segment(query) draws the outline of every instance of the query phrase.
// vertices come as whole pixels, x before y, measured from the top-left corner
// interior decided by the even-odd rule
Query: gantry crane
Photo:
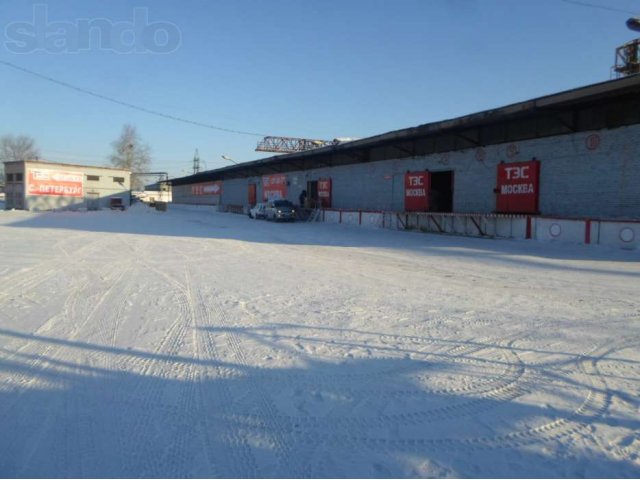
[[[333,140],[318,140],[292,137],[270,136],[265,136],[258,144],[255,151],[264,152],[287,153],[293,153],[305,151],[332,145],[336,145],[342,143],[354,140],[353,138],[337,138]]]

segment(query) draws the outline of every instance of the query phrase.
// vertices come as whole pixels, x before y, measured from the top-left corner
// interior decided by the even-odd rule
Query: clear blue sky
[[[624,22],[634,13],[640,15],[640,0],[398,0],[325,0],[125,1],[64,0],[52,2],[0,1],[0,27],[3,32],[0,59],[69,84],[149,109],[232,130],[306,138],[364,137],[483,110],[609,79],[616,47],[640,35],[627,29]],[[225,154],[240,162],[265,157],[253,150],[260,137],[230,133],[172,121],[108,102],[0,65],[0,134],[27,134],[35,138],[45,160],[103,165],[124,123],[133,123],[154,154],[152,168],[178,176],[191,171],[195,148],[209,169],[230,165],[220,157]],[[35,11],[45,5],[47,20],[55,35],[56,21],[77,26],[83,20],[107,19],[115,25],[133,21],[135,7],[145,7],[150,22],[170,22],[179,32],[180,45],[170,53],[119,53],[100,47],[96,38],[87,50],[69,53],[69,36],[62,36],[62,53],[52,53],[42,37],[53,32],[40,31],[36,51],[15,54],[16,22],[36,24]]]

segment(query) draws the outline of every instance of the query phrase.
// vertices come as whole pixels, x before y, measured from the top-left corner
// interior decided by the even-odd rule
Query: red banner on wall
[[[332,186],[331,179],[319,179],[317,184],[318,192],[318,197],[321,207],[326,208],[331,208],[331,194]]]
[[[285,199],[287,194],[287,184],[286,175],[282,174],[275,174],[262,177],[263,193],[263,198],[265,201],[277,199]]]
[[[502,213],[538,213],[540,162],[536,160],[512,163],[502,163],[498,165],[497,177],[496,202],[496,211]]]
[[[409,172],[405,174],[405,211],[427,211],[429,207],[430,176],[429,172]]]
[[[41,169],[29,169],[27,179],[27,195],[53,195],[58,196],[83,197],[83,173]]]
[[[215,182],[209,182],[191,185],[192,195],[222,195],[222,181],[217,181]]]

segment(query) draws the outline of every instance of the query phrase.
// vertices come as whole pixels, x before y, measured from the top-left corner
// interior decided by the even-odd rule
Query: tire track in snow
[[[210,316],[210,310],[198,290],[194,292],[188,267],[185,265],[184,284],[151,265],[147,266],[163,277],[177,290],[182,318],[191,325],[193,346],[199,366],[189,365],[187,387],[183,388],[183,402],[177,411],[186,411],[188,416],[192,417],[191,425],[203,423],[204,428],[200,429],[204,450],[209,466],[208,476],[217,477],[251,478],[258,475],[254,458],[245,435],[239,432],[232,410],[233,398],[228,387],[228,382],[238,378],[238,372],[230,368],[218,365],[220,359],[215,342],[206,331],[206,327],[214,325]],[[175,441],[170,449],[171,457],[185,457],[180,446],[185,444],[184,438],[192,436],[192,430],[186,429],[182,432],[184,437]],[[220,465],[227,465],[230,460],[230,467],[224,467],[232,472],[220,472]],[[183,470],[179,467],[173,469],[177,476],[182,475]],[[212,396],[216,400],[213,407],[209,406]],[[217,432],[216,441],[211,436],[212,432]],[[210,417],[217,417],[214,423]],[[211,383],[213,388],[207,388]]]
[[[227,345],[231,350],[231,355],[238,366],[249,371],[253,371],[252,378],[248,387],[251,391],[251,397],[260,413],[245,415],[236,415],[237,419],[248,425],[269,435],[272,451],[278,460],[281,471],[292,477],[307,477],[311,476],[309,465],[302,462],[294,450],[300,447],[299,440],[291,436],[291,425],[280,416],[268,393],[262,385],[263,377],[249,362],[238,338],[230,329],[230,323],[224,310],[215,296],[215,292],[211,292],[213,298],[204,296],[198,291],[198,304],[203,306],[206,312],[211,312],[215,313],[215,318],[209,318],[208,326],[220,328],[227,330],[225,336]],[[216,347],[211,343],[211,347]]]
[[[619,353],[628,350],[637,349],[640,343],[640,337],[636,336],[632,336],[619,344],[613,346],[597,360],[596,365],[606,363],[597,370],[605,369],[607,373],[605,374],[600,373],[602,381],[606,383],[606,379],[611,373],[615,377],[625,377],[631,379],[636,384],[640,382],[640,367],[635,363],[624,365],[613,360],[609,360],[608,357],[615,352]],[[622,438],[617,440],[616,443],[608,442],[603,446],[596,436],[593,439],[605,455],[610,451],[618,460],[638,463],[639,458],[638,453],[638,444],[640,441],[640,436],[636,431],[635,434],[626,435]],[[616,397],[626,403],[632,411],[637,410],[639,403],[637,399],[627,398],[626,394],[622,394],[622,392],[609,390],[611,397]]]
[[[13,394],[13,401],[6,405],[0,415],[0,423],[6,423],[8,417],[15,409],[37,411],[36,406],[28,406],[38,400],[29,397],[26,403],[22,398],[36,386],[42,383],[39,373],[48,370],[55,370],[56,364],[77,365],[72,346],[67,344],[75,341],[84,327],[90,323],[96,311],[106,300],[121,277],[116,274],[116,279],[101,296],[83,322],[75,323],[71,321],[75,307],[85,297],[83,292],[91,287],[85,282],[81,282],[72,289],[66,300],[61,314],[52,317],[38,329],[32,339],[26,341],[15,351],[8,351],[4,361],[11,361],[17,358],[21,359],[20,369],[24,371],[18,375],[12,375],[12,379],[20,382]],[[62,443],[56,443],[54,448],[59,467],[74,472],[81,471],[78,457],[67,455],[67,449],[73,433],[64,423],[60,427],[60,419],[54,422],[56,408],[51,405],[45,421],[52,428],[61,428]],[[64,343],[42,341],[38,334],[47,333],[50,337],[59,320],[66,320],[60,323],[64,326],[73,325],[71,332],[56,332],[64,339]],[[70,398],[68,389],[75,386],[66,383],[62,396],[57,396],[58,408],[66,414],[70,413],[69,404]],[[39,431],[26,459],[23,466],[25,468],[44,440],[44,426]],[[78,368],[66,366],[66,373],[78,373]]]
[[[411,413],[370,417],[296,416],[278,415],[279,422],[291,429],[291,435],[300,444],[296,453],[307,462],[307,473],[312,469],[313,452],[324,444],[342,450],[359,451],[368,448],[368,444],[378,441],[367,433],[383,427],[396,428],[401,425],[411,426],[429,421],[444,421],[458,419],[465,416],[473,416],[488,410],[498,408],[500,404],[511,401],[527,391],[521,386],[526,372],[526,367],[512,347],[519,335],[515,335],[496,344],[489,343],[486,348],[500,347],[498,351],[502,353],[502,361],[507,367],[484,384],[485,388],[481,390],[468,385],[458,388],[440,389],[437,394],[445,395],[470,391],[477,396],[461,403],[425,411]],[[458,354],[478,353],[485,348],[469,345],[462,348],[455,347],[448,349]],[[476,362],[472,359],[455,359],[468,363],[486,364],[485,358]],[[386,372],[382,375],[370,374],[377,377],[384,384],[384,378],[394,372]],[[248,416],[248,420],[258,422],[260,418]],[[314,384],[313,376],[309,376],[310,385]],[[375,397],[376,390],[366,393]],[[406,445],[412,444],[415,440],[407,440]],[[330,375],[325,375],[322,380],[327,381]],[[426,392],[425,397],[436,393]]]
[[[187,361],[182,361],[174,367],[179,381],[178,385],[179,391],[178,399],[172,411],[174,421],[171,426],[170,437],[171,441],[164,447],[161,465],[162,474],[175,478],[185,476],[193,466],[193,462],[198,453],[193,447],[194,425],[196,433],[200,435],[203,443],[207,444],[205,436],[209,434],[208,429],[199,428],[203,417],[199,395],[199,374],[198,367],[194,361],[200,359],[195,354],[193,362]],[[185,286],[154,267],[155,271],[167,279],[176,289],[179,300],[179,317],[184,325],[186,336],[187,324],[192,331],[192,341],[195,342],[195,330],[193,326],[195,306],[189,292],[189,279],[188,272],[185,268]],[[204,452],[207,457],[209,467],[207,475],[212,476],[220,476],[211,474],[216,473],[210,457],[212,451],[208,450]],[[194,342],[193,348],[197,348]]]
[[[87,324],[90,328],[84,333],[84,338],[93,337],[96,344],[113,351],[96,350],[85,353],[82,359],[78,359],[78,364],[87,365],[114,377],[118,371],[117,364],[118,348],[116,342],[118,331],[123,320],[126,303],[125,299],[133,283],[133,266],[129,265],[120,271],[110,296],[120,301],[101,304],[94,312],[95,323]],[[100,383],[93,381],[97,374],[90,372],[86,381],[77,387],[81,390],[75,394],[71,400],[74,404],[70,411],[71,416],[67,422],[73,426],[75,433],[72,437],[77,441],[67,447],[67,457],[79,462],[78,474],[70,473],[71,477],[82,477],[93,476],[97,474],[95,467],[100,464],[100,455],[98,451],[96,436],[100,434],[96,419],[98,408],[94,398],[98,394],[95,390]],[[115,401],[119,392],[111,385],[110,389],[100,393]],[[120,453],[119,458],[123,455],[120,442],[111,447]],[[111,307],[115,302],[116,308]]]
[[[26,296],[38,287],[48,281],[62,270],[66,270],[69,265],[68,259],[55,256],[54,257],[35,264],[30,266],[24,267],[7,276],[0,277],[0,294],[6,297],[10,297],[19,294]],[[86,251],[93,249],[97,246],[106,245],[107,239],[100,238],[92,243],[85,244],[74,252],[74,259],[79,262]]]
[[[219,436],[223,439],[223,445],[232,447],[224,457],[232,459],[231,468],[235,477],[242,478],[255,477],[257,473],[256,462],[245,433],[238,433],[239,421],[247,420],[240,415],[234,415],[230,407],[235,402],[227,385],[229,381],[239,379],[238,372],[228,367],[215,366],[213,374],[215,384],[212,393],[220,399],[218,408],[223,410],[223,417],[226,424]],[[172,283],[185,291],[194,325],[199,355],[204,353],[209,361],[221,361],[217,346],[211,335],[207,332],[206,327],[219,327],[227,324],[221,319],[222,311],[216,301],[207,300],[199,289],[194,295],[188,266],[185,274],[187,286],[183,286],[173,278],[166,277]],[[258,428],[271,434],[275,445],[276,455],[284,465],[293,463],[288,452],[290,448],[284,439],[283,429],[278,427],[274,430],[272,423],[261,421],[258,427],[253,421],[254,428]],[[235,336],[230,338],[227,334],[227,342],[234,353],[234,358],[240,367],[249,367]],[[267,412],[266,418],[275,419],[274,409],[265,398],[265,393],[261,391],[258,397],[261,410]],[[202,375],[198,375],[200,390],[201,408],[206,409],[207,401],[202,378],[208,379],[207,373],[201,370]],[[194,260],[185,255],[183,251],[177,250],[177,254],[183,257],[187,266]],[[246,247],[234,250],[236,256],[240,256]],[[212,441],[207,435],[205,441],[208,449]],[[210,464],[216,465],[216,459],[209,456]],[[217,312],[215,320],[211,318],[211,312]],[[208,420],[208,415],[204,411],[204,418]],[[207,433],[211,430],[206,424]],[[222,255],[217,250],[216,255]],[[205,251],[209,248],[205,245]]]
[[[154,450],[154,445],[149,443],[150,433],[154,431],[156,427],[163,424],[162,420],[174,413],[162,403],[162,397],[166,382],[172,382],[173,372],[179,363],[171,362],[169,358],[178,354],[184,342],[186,332],[185,319],[178,317],[167,329],[164,335],[155,348],[151,353],[144,355],[137,354],[135,364],[137,371],[128,370],[136,375],[135,385],[131,389],[130,407],[135,407],[137,413],[132,424],[122,424],[122,430],[127,432],[127,436],[123,440],[123,474],[127,476],[135,474],[137,476],[172,476],[163,469],[163,460],[160,452]]]
[[[379,428],[447,421],[474,415],[496,408],[502,403],[509,402],[524,394],[526,390],[521,386],[526,372],[525,365],[514,352],[506,350],[513,355],[504,371],[483,382],[482,389],[475,385],[468,385],[458,388],[454,388],[414,390],[410,392],[417,397],[427,400],[431,397],[460,396],[464,393],[470,397],[459,402],[449,403],[445,406],[399,414],[390,414],[375,416],[344,415],[336,416],[299,416],[279,415],[280,420],[291,424],[302,424],[305,428],[343,430],[359,429],[363,431]],[[360,389],[356,387],[347,390],[351,395],[355,404],[366,398],[382,398],[389,397],[397,399],[406,398],[407,390],[394,391],[390,394],[384,389]],[[386,378],[395,372],[385,372],[375,377],[375,383],[385,384]],[[337,391],[344,391],[342,384],[331,385],[325,377],[324,387],[333,388]],[[308,385],[318,387],[319,383],[310,379]],[[506,346],[513,344],[512,339]],[[365,382],[366,386],[371,382]]]
[[[210,419],[208,405],[207,389],[216,397],[217,402],[216,409],[220,409],[219,419],[216,424],[222,423],[218,436],[221,440],[222,457],[230,461],[229,472],[223,472],[223,477],[250,478],[258,476],[256,461],[246,436],[235,422],[232,407],[234,401],[228,386],[229,381],[233,381],[239,377],[238,372],[226,367],[216,366],[201,368],[198,378],[200,400],[205,426],[205,440],[210,464],[214,465],[222,463],[213,455],[210,433],[215,428]],[[194,291],[192,286],[191,277],[187,267],[186,274],[187,281],[186,290],[189,301],[197,359],[217,363],[221,360],[216,343],[206,328],[215,326],[211,317],[211,309],[199,290]],[[210,390],[203,383],[203,377],[209,382],[213,383]]]
[[[374,451],[389,453],[400,451],[422,452],[425,448],[439,450],[463,450],[467,451],[499,449],[516,449],[530,444],[562,440],[589,429],[593,422],[602,417],[610,405],[611,393],[597,368],[597,364],[601,357],[579,359],[578,370],[582,375],[590,380],[591,384],[584,399],[576,409],[565,417],[533,427],[520,430],[501,435],[465,438],[440,438],[434,439],[424,438],[402,439],[398,440],[379,437],[372,437],[353,435],[342,435],[320,434],[326,442],[340,442],[361,444]]]
[[[63,314],[59,317],[66,319],[65,326],[74,325],[73,330],[66,335],[68,342],[76,339],[85,326],[91,323],[92,327],[98,325],[98,336],[102,338],[105,345],[113,345],[122,310],[118,308],[114,328],[113,335],[109,335],[109,325],[105,318],[99,318],[94,325],[93,320],[97,313],[105,306],[105,300],[119,292],[117,301],[107,302],[109,306],[116,303],[122,306],[124,302],[118,300],[124,296],[126,285],[122,280],[128,269],[121,269],[119,265],[115,265],[113,270],[116,270],[115,279],[110,279],[107,273],[108,287],[97,300],[84,295],[85,290],[90,291],[90,287],[83,285],[72,289],[66,301]],[[36,359],[30,363],[29,370],[46,368],[46,358],[57,358],[64,359],[69,357],[65,356],[55,355],[65,347],[46,345],[44,349],[38,351],[31,357]],[[91,309],[83,322],[78,324],[78,307],[82,299],[90,305]],[[52,331],[56,322],[49,321],[45,325],[41,326],[35,334]],[[20,349],[20,351],[40,342],[35,338]],[[30,378],[25,388],[38,379],[29,374]],[[90,432],[92,427],[83,423],[83,430]],[[108,361],[114,356],[110,354],[106,355]],[[94,355],[88,354],[89,359]],[[89,331],[94,332],[93,327]],[[125,358],[120,362],[126,362]]]
[[[6,386],[18,385],[25,390],[31,385],[38,380],[37,372],[46,368],[48,358],[55,359],[55,353],[67,347],[53,342],[42,341],[41,337],[46,336],[53,338],[58,337],[70,342],[76,339],[82,327],[90,322],[93,314],[108,296],[116,282],[112,283],[110,287],[95,304],[82,324],[75,323],[77,316],[75,312],[76,307],[85,296],[85,292],[90,291],[90,286],[85,282],[79,281],[70,285],[70,292],[65,300],[62,311],[50,317],[27,339],[23,338],[15,339],[4,350],[0,357],[3,361],[10,362],[23,353],[29,353],[31,358],[21,365],[25,372],[3,379],[0,383]],[[72,325],[72,331],[56,331],[58,327],[66,327]],[[69,358],[61,357],[57,359],[65,360]]]
[[[149,415],[143,415],[136,423],[131,441],[133,447],[125,447],[129,452],[124,455],[127,459],[124,472],[156,476],[182,477],[193,467],[192,463],[198,452],[193,450],[194,425],[199,426],[203,420],[202,394],[198,394],[201,384],[199,366],[182,358],[176,362],[171,362],[165,357],[178,354],[185,342],[188,329],[194,330],[192,324],[196,308],[185,285],[155,266],[143,257],[139,257],[141,265],[159,275],[172,286],[178,309],[178,316],[150,355],[136,355],[123,366],[139,375],[134,392],[142,410],[147,412],[151,409],[166,410],[173,420],[167,433],[171,441],[158,445],[158,452],[145,456],[143,447],[137,447],[147,431],[152,427]],[[147,380],[150,376],[174,383],[179,390],[178,400],[165,405],[160,402],[162,386],[160,380],[154,385]],[[216,473],[215,463],[212,459],[213,449],[204,447],[209,464],[209,471],[206,476],[221,476]],[[210,429],[197,427],[195,431],[201,436],[204,445],[210,446]]]
[[[514,340],[522,337],[522,332],[498,343],[488,343],[483,346],[479,340],[474,344],[456,345],[449,348],[445,352],[452,362],[486,365],[488,360],[481,358],[465,357],[471,355],[477,355],[484,350],[499,347],[498,351],[503,353],[504,370],[485,383],[483,390],[467,385],[460,388],[441,389],[438,394],[450,394],[466,392],[481,395],[460,404],[424,412],[418,412],[413,414],[383,415],[371,418],[363,417],[358,418],[317,416],[292,416],[275,413],[278,423],[283,425],[298,444],[296,454],[304,459],[312,456],[314,449],[328,441],[335,447],[339,437],[334,435],[318,436],[318,430],[351,431],[367,431],[382,427],[396,427],[401,424],[410,425],[427,421],[436,421],[457,419],[463,416],[475,415],[486,410],[494,409],[502,403],[510,401],[527,392],[520,384],[526,371],[525,366],[512,347]],[[320,384],[329,385],[336,384],[342,387],[345,383],[376,379],[384,383],[384,379],[390,375],[398,373],[396,368],[384,372],[347,374],[325,374],[319,383],[317,374],[288,375],[289,373],[269,375],[270,381],[279,378],[282,382],[299,385],[299,378],[306,378],[311,386]],[[260,415],[246,415],[246,421],[259,424],[261,420]],[[242,360],[242,352],[239,346],[231,345],[236,357]],[[363,443],[345,440],[344,447],[353,448]],[[377,395],[376,390],[367,392],[373,396]],[[236,337],[233,333],[228,332],[228,336]],[[368,345],[371,349],[375,350],[375,346]],[[430,339],[427,343],[437,343]],[[277,386],[270,388],[278,390]],[[306,472],[310,471],[307,465]]]
[[[205,446],[211,445],[208,441],[209,429],[200,427],[204,417],[201,403],[201,399],[198,395],[200,383],[200,373],[197,366],[192,362],[182,360],[172,368],[174,375],[179,378],[180,395],[177,403],[173,409],[173,414],[175,429],[171,434],[172,441],[165,446],[162,453],[161,463],[164,470],[173,472],[173,477],[182,477],[189,469],[196,454],[189,442],[194,436],[194,425]],[[186,286],[175,278],[156,266],[145,256],[136,256],[137,261],[146,269],[153,272],[161,277],[174,288],[173,292],[178,311],[177,320],[195,332],[192,326],[194,308]],[[149,361],[143,358],[134,358],[128,366],[146,373]],[[210,474],[215,471],[214,463],[211,459],[212,448],[205,448],[204,452],[209,463],[208,476],[221,476]],[[189,281],[186,272],[185,281]],[[194,360],[198,360],[198,356],[194,355]],[[191,337],[195,348],[195,340]],[[158,349],[155,353],[162,353]]]

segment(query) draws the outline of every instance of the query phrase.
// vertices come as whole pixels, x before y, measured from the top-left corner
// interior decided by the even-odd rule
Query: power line
[[[0,60],[0,64],[4,65],[8,67],[64,87],[91,96],[122,106],[167,119],[206,128],[230,133],[260,137],[266,136],[266,134],[225,128],[179,117],[143,107],[110,97],[93,91],[64,82],[3,60]]]
[[[578,0],[560,0],[566,3],[587,7],[601,9],[620,13],[624,13],[632,15],[637,15],[637,12],[633,12],[626,10],[608,6],[604,5],[594,4]]]

